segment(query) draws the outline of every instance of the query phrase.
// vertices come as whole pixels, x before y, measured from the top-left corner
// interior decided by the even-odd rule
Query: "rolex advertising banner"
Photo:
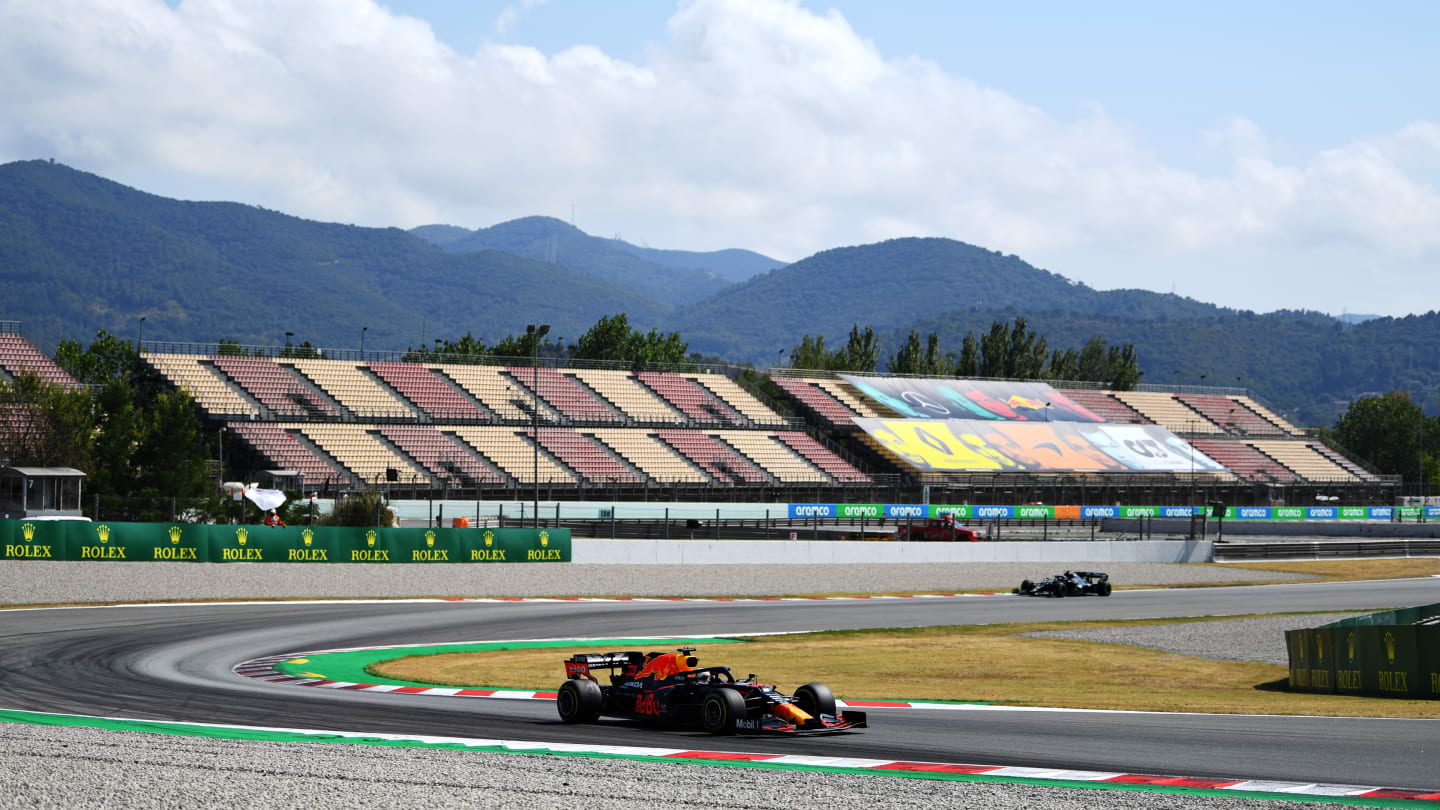
[[[969,471],[982,472],[1115,472],[1226,473],[1223,467],[1163,427],[1152,425],[1121,425],[1068,422],[985,422],[967,419],[898,419],[856,418],[855,423],[887,450],[917,469],[929,472]]]
[[[1440,626],[1428,625],[1342,623],[1316,628],[1286,631],[1291,689],[1302,691],[1407,698],[1440,699]],[[1387,614],[1378,614],[1373,618],[1384,621],[1394,620]]]
[[[98,561],[279,562],[302,563],[360,562],[375,563],[527,562],[568,562],[571,558],[571,538],[569,529],[376,529],[341,527],[283,527],[164,523],[137,523],[33,520],[0,522],[0,559]]]
[[[1077,422],[1104,422],[1102,418],[1064,395],[1046,383],[986,380],[888,377],[872,377],[841,374],[841,378],[869,397],[906,417],[932,419],[967,419],[993,421]]]

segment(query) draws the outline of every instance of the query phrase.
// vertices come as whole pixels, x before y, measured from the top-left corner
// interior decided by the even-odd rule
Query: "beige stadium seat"
[[[528,420],[532,417],[529,413],[513,404],[513,400],[521,400],[532,406],[538,404],[541,422],[559,422],[558,413],[541,399],[532,394],[529,389],[517,384],[501,372],[498,367],[454,364],[442,364],[433,367],[461,386],[465,391],[503,419],[513,421]]]
[[[1198,412],[1182,403],[1173,394],[1157,392],[1116,391],[1112,394],[1122,402],[1152,421],[1176,433],[1224,434],[1224,430]]]
[[[1250,440],[1250,445],[1286,467],[1304,479],[1315,481],[1357,481],[1361,479],[1318,453],[1305,442],[1288,440]]]
[[[172,355],[146,354],[144,359],[176,387],[187,392],[202,409],[211,414],[220,415],[259,415],[260,410],[243,396],[235,391],[209,366],[200,362],[209,358],[201,355]]]
[[[412,418],[418,416],[418,412],[397,398],[353,363],[341,361],[314,359],[297,359],[281,363],[292,366],[343,406],[361,418],[374,417],[389,417]]]
[[[333,456],[363,480],[372,482],[385,480],[387,467],[397,470],[401,482],[416,481],[429,484],[431,478],[424,469],[393,450],[368,431],[375,428],[365,425],[343,424],[306,423],[299,426],[304,435],[318,446]]]
[[[478,452],[513,478],[524,484],[532,484],[536,482],[535,466],[537,457],[534,446],[528,439],[521,436],[524,430],[509,426],[457,426],[452,431]],[[539,452],[538,457],[538,468],[539,482],[572,485],[578,483],[578,478],[568,470],[558,464],[545,452]]]
[[[581,369],[571,372],[577,379],[597,392],[628,417],[638,422],[653,423],[685,424],[685,419],[683,415],[638,383],[634,377],[627,372],[612,370]]]
[[[829,477],[773,438],[770,434],[752,431],[711,431],[710,434],[729,444],[780,481],[786,483],[829,482]]]
[[[728,377],[720,374],[694,374],[687,376],[699,383],[756,425],[763,426],[785,426],[785,420]]]
[[[870,405],[860,397],[843,381],[835,379],[811,379],[807,381],[813,383],[834,397],[847,407],[854,411],[862,417],[871,418],[883,418],[894,413],[890,412],[883,413],[878,409]]]
[[[1283,431],[1293,436],[1303,436],[1304,432],[1251,398],[1247,396],[1235,396],[1231,398],[1251,410]]]
[[[656,481],[664,483],[708,483],[710,478],[644,429],[609,428],[582,431],[599,440]]]

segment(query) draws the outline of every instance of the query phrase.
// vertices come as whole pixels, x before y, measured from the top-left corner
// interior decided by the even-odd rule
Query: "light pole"
[[[1045,420],[1047,424],[1050,420],[1049,416],[1052,403],[1046,401],[1045,406]]]
[[[295,334],[293,332],[287,331],[285,334],[285,339],[284,348],[281,353],[282,357],[290,354],[291,340]]]
[[[141,344],[143,341],[143,324],[146,319],[145,315],[139,318],[138,325],[138,329],[136,347],[136,370],[137,376],[139,366],[141,350]]]
[[[366,332],[368,331],[368,326],[363,326],[360,341],[361,361],[363,363],[365,359],[365,348],[364,350]]]
[[[535,398],[532,407],[533,468],[532,473],[534,488],[533,511],[532,520],[535,528],[539,529],[538,505],[540,486],[538,476],[539,437],[538,430],[538,411],[539,405],[538,382],[538,347],[541,338],[547,334],[550,328],[550,324],[528,324],[526,334],[531,337],[532,349],[532,394]]]

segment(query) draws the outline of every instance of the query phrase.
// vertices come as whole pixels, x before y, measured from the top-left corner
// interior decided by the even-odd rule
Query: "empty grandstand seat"
[[[431,481],[429,474],[420,466],[401,455],[369,432],[370,426],[349,424],[319,423],[311,422],[301,428],[305,436],[334,457],[363,481],[375,483],[386,480],[387,469],[395,469],[403,482],[417,482],[428,485]]]
[[[839,427],[849,427],[855,425],[854,420],[858,414],[849,408],[814,380],[780,376],[771,378],[774,383],[807,409],[832,426]]]
[[[270,358],[216,356],[208,361],[236,383],[272,413],[279,416],[315,416],[333,418],[339,415],[330,405],[316,396],[287,368],[283,367]]]
[[[307,488],[352,482],[352,477],[346,469],[330,461],[296,438],[299,428],[294,425],[243,421],[227,423],[227,429],[237,435],[268,460],[277,469],[295,470],[303,474]]]
[[[559,422],[559,415],[539,397],[509,377],[496,367],[454,364],[441,364],[434,370],[452,380],[466,392],[503,420],[514,422],[532,420],[530,409],[536,409],[540,422]]]
[[[727,443],[776,479],[784,483],[827,483],[831,480],[826,473],[769,434],[760,432],[731,430],[710,434]]]
[[[1174,394],[1157,392],[1119,391],[1113,392],[1114,396],[1155,423],[1165,427],[1175,433],[1193,434],[1224,433],[1221,428],[1201,414],[1183,403]]]
[[[174,386],[187,392],[198,406],[212,417],[258,416],[261,410],[243,395],[235,391],[215,369],[205,363],[210,358],[199,355],[170,355],[148,354],[143,356],[144,360]]]
[[[1208,418],[1229,432],[1245,435],[1284,435],[1282,430],[1232,398],[1219,395],[1180,394],[1176,397],[1182,402]]]
[[[595,391],[632,420],[644,424],[685,424],[685,416],[639,383],[633,375],[623,371],[595,369],[580,369],[573,372],[575,377]]]
[[[571,428],[541,427],[539,431],[539,439],[542,446],[591,483],[604,484],[614,483],[633,484],[643,483],[644,477],[618,459],[593,439]],[[526,436],[533,436],[532,431],[526,431]]]
[[[1258,482],[1292,482],[1298,480],[1294,473],[1243,441],[1235,439],[1195,439],[1190,442],[1201,452],[1226,468],[1243,480]]]
[[[20,334],[13,332],[0,333],[0,367],[12,378],[27,372],[34,373],[42,380],[69,387],[77,385],[76,380]]]
[[[424,366],[416,363],[384,362],[370,362],[367,367],[408,400],[429,415],[437,419],[490,420],[491,416],[449,383]]]
[[[1250,397],[1241,395],[1230,397],[1262,418],[1280,429],[1282,433],[1294,436],[1303,436],[1304,432]]]
[[[711,479],[695,464],[643,429],[610,428],[586,431],[655,481],[665,483],[689,483],[700,484],[709,483]]]
[[[1360,465],[1318,441],[1313,441],[1308,443],[1311,449],[1323,457],[1352,474],[1358,479],[1369,482],[1379,481],[1379,477]]]
[[[504,483],[504,476],[485,464],[457,439],[432,426],[426,425],[385,425],[378,428],[380,434],[407,454],[437,478],[467,485]]]
[[[577,422],[590,423],[619,423],[624,421],[623,417],[571,377],[548,368],[512,368],[506,369],[511,377],[536,393],[556,410]]]
[[[295,359],[281,364],[291,366],[347,409],[361,418],[413,418],[418,415],[418,411],[397,398],[361,369],[355,363],[320,359]]]
[[[710,391],[756,426],[782,426],[786,424],[784,419],[731,379],[721,374],[693,374],[687,376]]]
[[[1301,478],[1308,481],[1359,481],[1358,477],[1313,449],[1307,442],[1293,440],[1252,440],[1248,442],[1256,449],[1283,465]]]
[[[1084,389],[1060,389],[1060,393],[1104,419],[1106,422],[1120,424],[1152,424],[1152,421],[1114,396],[1110,392]]]
[[[637,378],[664,399],[699,424],[745,426],[745,421],[741,415],[724,403],[707,389],[685,376],[666,372],[639,372]]]
[[[502,426],[456,426],[453,432],[477,452],[517,481],[526,484],[533,484],[537,480],[534,468],[538,462],[538,482],[565,485],[574,485],[580,482],[576,475],[555,461],[548,451],[536,453],[535,446],[527,436],[529,430],[519,431],[515,427]]]
[[[697,464],[717,481],[722,482],[734,481],[752,484],[771,484],[771,478],[755,465],[702,431],[694,430],[659,430],[656,435],[676,450]]]
[[[845,483],[870,483],[872,479],[806,434],[798,431],[786,431],[775,434],[776,439],[786,444],[838,481]]]

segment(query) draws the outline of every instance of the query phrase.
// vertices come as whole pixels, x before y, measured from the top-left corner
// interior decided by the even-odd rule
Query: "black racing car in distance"
[[[683,647],[674,653],[628,651],[604,653],[575,654],[565,661],[567,679],[557,691],[557,711],[565,723],[590,723],[602,715],[632,719],[683,728],[698,728],[718,736],[742,732],[811,735],[843,732],[867,726],[865,713],[851,710],[839,713],[831,689],[816,682],[799,687],[791,697],[783,694],[770,685],[756,682],[754,674],[738,681],[726,666],[699,667],[694,647]],[[595,670],[610,670],[607,684],[596,678]]]
[[[1061,574],[1044,579],[1037,583],[1027,580],[1022,581],[1020,587],[1012,590],[1014,594],[1029,596],[1051,596],[1056,597],[1093,595],[1105,597],[1110,595],[1112,590],[1107,573],[1083,571],[1067,571]]]

